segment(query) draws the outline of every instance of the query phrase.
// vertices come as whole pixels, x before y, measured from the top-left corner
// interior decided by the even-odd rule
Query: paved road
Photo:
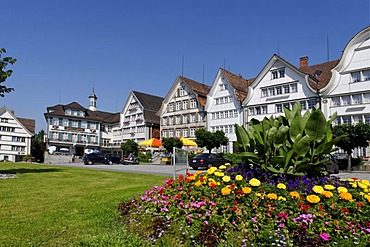
[[[85,165],[82,163],[70,163],[68,164],[44,164],[47,165],[63,166],[70,167],[85,168],[89,169],[102,170],[114,171],[125,172],[141,173],[148,174],[161,175],[171,177],[173,177],[175,171],[174,166],[170,165],[149,164],[131,165],[124,165],[120,164],[108,165],[99,164],[89,165]],[[186,165],[180,165],[176,167],[176,175],[181,174],[186,175]],[[190,173],[195,171],[190,168]]]
[[[132,165],[100,165],[102,164],[96,165],[85,165],[82,163],[72,163],[68,164],[46,164],[51,165],[71,167],[86,168],[90,169],[103,170],[117,171],[122,172],[126,172],[141,173],[148,174],[161,175],[169,177],[173,177],[175,168],[171,165],[148,164]],[[370,180],[370,173],[360,172],[346,172],[344,171],[334,175],[344,179],[348,178],[352,178],[365,179]],[[176,175],[181,174],[186,175],[186,165],[180,165],[176,167]],[[197,171],[190,168],[189,172],[193,173]]]

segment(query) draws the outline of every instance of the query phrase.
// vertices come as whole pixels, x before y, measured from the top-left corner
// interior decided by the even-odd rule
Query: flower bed
[[[177,180],[167,179],[162,187],[155,186],[144,194],[128,202],[123,202],[118,205],[123,221],[127,226],[129,230],[138,234],[152,242],[162,245],[187,246],[201,245],[206,246],[332,246],[354,245],[365,246],[370,245],[370,183],[366,180],[351,179],[344,181],[334,177],[324,176],[319,179],[304,177],[284,178],[260,172],[257,168],[253,170],[241,165],[234,166],[222,166],[218,169],[213,167],[204,172],[189,174],[185,177],[179,176]]]

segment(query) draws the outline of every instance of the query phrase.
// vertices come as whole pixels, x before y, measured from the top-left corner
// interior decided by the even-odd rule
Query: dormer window
[[[226,88],[225,84],[221,83],[219,85],[219,90],[222,91],[226,90]]]
[[[185,87],[183,86],[181,86],[179,90],[179,96],[183,96],[186,95]]]

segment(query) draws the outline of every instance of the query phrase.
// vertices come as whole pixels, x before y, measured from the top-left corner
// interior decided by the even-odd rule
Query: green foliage
[[[213,133],[213,132],[208,131],[203,128],[196,130],[195,134],[196,138],[196,143],[197,143],[199,147],[206,147],[209,152],[214,148],[218,148],[222,145],[227,145],[229,141],[224,132],[219,130]]]
[[[285,116],[265,118],[261,122],[253,118],[247,131],[242,126],[236,125],[237,144],[239,149],[244,157],[244,161],[257,165],[263,170],[277,174],[288,175],[307,175],[316,177],[324,174],[323,164],[327,161],[326,154],[330,154],[333,150],[334,145],[344,138],[343,136],[333,137],[331,127],[331,123],[335,116],[327,121],[320,109],[313,109],[307,112],[302,116],[302,108],[300,103],[296,102],[291,110],[284,108]]]
[[[131,140],[130,140],[126,141],[127,142],[121,144],[121,149],[123,150],[124,154],[128,155],[129,154],[131,153],[137,155],[138,149],[138,145],[135,141]]]
[[[44,153],[46,150],[46,145],[44,141],[44,137],[45,133],[42,129],[39,133],[33,136],[31,142],[32,144],[31,149],[31,153],[34,158],[35,156],[35,160],[40,163],[43,163],[44,161]]]
[[[139,152],[138,155],[138,160],[141,162],[149,162],[149,161],[152,157],[152,155],[150,151],[148,151],[144,153],[143,152]]]
[[[168,152],[172,152],[173,151],[173,147],[180,148],[182,148],[183,144],[178,138],[171,137],[169,138],[163,138],[162,141],[163,146]]]
[[[230,160],[232,164],[238,164],[243,163],[243,155],[240,153],[223,153],[223,158]]]
[[[334,137],[341,136],[345,136],[341,141],[336,144],[339,147],[345,151],[349,155],[351,154],[353,149],[357,147],[367,147],[368,145],[368,140],[370,140],[370,125],[365,123],[360,123],[355,125],[345,124],[337,125],[333,127],[333,135]]]
[[[10,77],[12,75],[13,71],[9,69],[7,71],[6,68],[7,66],[11,64],[11,65],[15,63],[16,61],[17,60],[11,57],[1,57],[3,56],[1,55],[6,53],[6,51],[4,48],[0,48],[0,84],[5,82],[9,76]],[[0,85],[0,96],[3,97],[5,96],[5,93],[9,93],[15,90],[13,89],[15,88],[10,88],[3,85]]]

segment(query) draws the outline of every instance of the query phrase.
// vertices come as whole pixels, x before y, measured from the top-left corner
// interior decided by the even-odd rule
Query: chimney
[[[300,68],[303,68],[308,67],[308,56],[303,56],[305,57],[300,57]]]
[[[10,111],[13,116],[15,113],[15,111],[13,109]]]

